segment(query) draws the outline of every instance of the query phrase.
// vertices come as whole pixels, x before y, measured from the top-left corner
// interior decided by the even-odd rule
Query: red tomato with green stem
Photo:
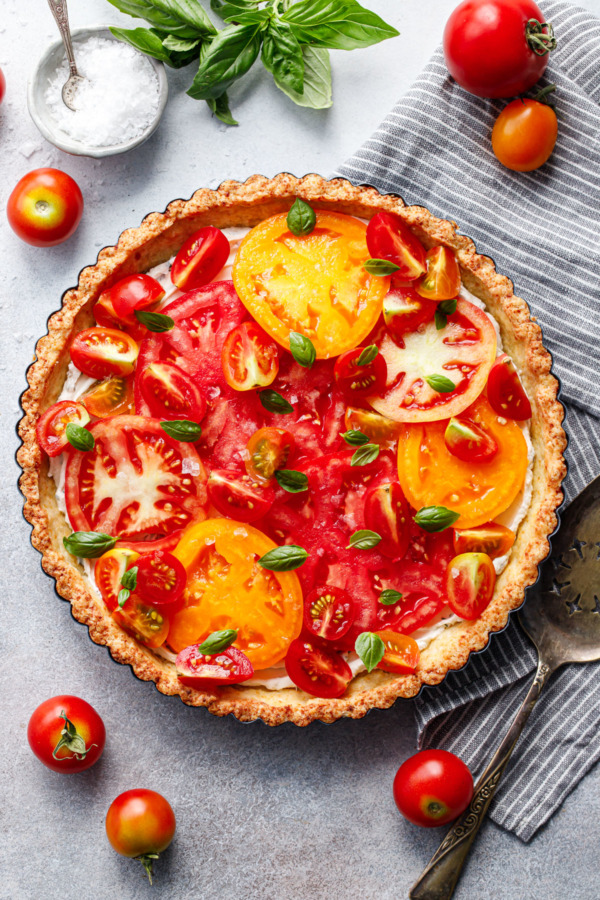
[[[510,170],[524,172],[536,170],[548,160],[553,151],[558,136],[558,124],[556,114],[551,106],[538,100],[543,92],[539,93],[535,99],[519,98],[508,104],[500,113],[492,129],[492,149],[499,162]]]
[[[70,348],[71,359],[75,366],[83,373],[99,380],[106,378],[111,375],[126,376],[132,373],[134,369],[139,350],[137,343],[126,333],[115,329],[99,327],[93,327],[82,331],[77,334]]]
[[[212,282],[217,275],[226,264],[230,251],[229,241],[221,230],[213,226],[206,226],[195,233],[184,243],[176,256],[171,268],[171,280],[181,291],[189,291]]]
[[[433,827],[451,822],[464,812],[471,801],[473,794],[473,779],[469,768],[455,754],[439,749],[423,750],[407,759],[399,768],[394,779],[393,788],[394,799],[401,814],[412,823],[424,827]]]
[[[103,721],[94,708],[83,699],[70,695],[59,695],[45,701],[36,708],[28,723],[27,735],[29,744],[33,752],[44,765],[56,772],[73,773],[88,769],[99,759],[103,752],[106,734]]]
[[[70,446],[66,436],[66,429],[68,424],[74,424],[85,427],[90,422],[90,416],[86,408],[82,403],[75,401],[59,401],[48,408],[38,421],[36,425],[36,435],[39,444],[49,457],[54,457],[59,455]]]
[[[105,824],[108,840],[115,851],[125,857],[138,859],[143,864],[151,884],[153,861],[171,844],[176,828],[176,821],[172,807],[162,795],[154,791],[146,789],[133,789],[121,793],[112,803],[108,811]]]
[[[10,195],[7,205],[7,218],[12,229],[22,240],[35,246],[46,247],[57,245],[67,240],[77,230],[83,211],[84,203],[82,194],[76,182],[66,173],[54,168],[41,168],[32,171],[21,178]]]
[[[368,250],[372,258],[389,260],[400,268],[394,274],[399,278],[410,280],[416,279],[426,271],[425,249],[419,240],[400,217],[386,211],[382,211],[376,214],[368,223],[366,237]]]

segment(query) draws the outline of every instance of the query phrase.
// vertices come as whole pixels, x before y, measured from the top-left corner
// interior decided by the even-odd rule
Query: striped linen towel
[[[554,24],[559,48],[552,54],[544,83],[557,83],[556,104],[560,116],[558,142],[551,160],[538,172],[514,174],[500,166],[491,152],[490,129],[505,101],[486,101],[467,94],[448,76],[440,47],[416,82],[373,135],[336,173],[355,183],[368,183],[385,192],[398,193],[407,203],[427,206],[434,214],[460,222],[460,229],[475,240],[478,251],[493,257],[500,272],[508,274],[542,325],[545,344],[552,353],[567,411],[569,474],[565,483],[566,501],[572,499],[600,470],[600,363],[598,351],[600,296],[600,21],[585,10],[560,1],[541,4],[546,19]],[[600,667],[595,664],[562,668],[553,678],[517,746],[491,810],[492,820],[528,842],[600,756]],[[441,686],[425,690],[414,702],[420,746],[440,746],[458,753],[476,773],[483,769],[507,728],[530,682],[535,666],[535,651],[513,617],[506,631],[493,637],[488,651],[471,659],[465,670],[449,675]]]

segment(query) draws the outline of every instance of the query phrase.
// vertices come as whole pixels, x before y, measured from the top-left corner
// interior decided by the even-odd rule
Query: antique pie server
[[[518,613],[520,624],[538,649],[538,664],[535,677],[512,724],[490,762],[478,780],[470,806],[454,824],[409,894],[411,900],[450,900],[468,853],[480,827],[521,732],[545,685],[555,670],[568,663],[583,663],[600,660],[600,475],[582,491],[561,515],[561,526],[552,540],[552,555],[542,565],[538,582],[530,590],[525,604]]]

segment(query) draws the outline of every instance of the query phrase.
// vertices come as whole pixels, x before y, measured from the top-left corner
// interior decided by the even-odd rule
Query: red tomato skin
[[[443,42],[446,64],[451,75],[466,90],[480,97],[491,98],[511,97],[525,92],[537,82],[545,70],[548,62],[548,54],[539,57],[529,46],[526,39],[525,27],[529,19],[533,18],[542,23],[546,22],[543,13],[532,0],[465,0],[451,13],[445,28]]]
[[[34,246],[47,247],[62,243],[72,236],[80,222],[84,205],[83,197],[77,183],[66,173],[54,168],[41,168],[32,171],[22,177],[13,190],[7,202],[7,218],[12,229],[22,240]]]
[[[56,430],[56,419],[67,416],[72,423],[84,426],[91,420],[84,405],[76,401],[59,401],[48,408],[38,421],[36,425],[36,435],[39,444],[49,457],[57,456],[70,446],[65,434],[66,424],[64,431],[60,426],[60,434]]]
[[[144,273],[138,273],[121,279],[105,292],[118,320],[132,324],[136,323],[135,311],[150,310],[161,300],[165,293],[164,289],[157,280]]]
[[[177,657],[176,662],[178,679],[186,686],[199,690],[213,689],[219,686],[241,683],[251,678],[255,672],[252,664],[244,652],[232,646],[225,650],[211,656],[200,653],[198,645],[191,645],[180,652]]]
[[[393,274],[400,279],[414,280],[426,271],[425,248],[400,217],[385,211],[376,214],[369,222],[366,235],[367,245],[371,257],[389,260],[401,267]]]
[[[161,794],[147,789],[133,789],[121,793],[112,803],[107,813],[105,826],[108,839],[114,850],[122,856],[133,858],[150,853],[160,853],[166,849],[172,841],[176,828],[175,816],[171,806]]]
[[[487,391],[488,400],[493,409],[498,415],[520,421],[524,421],[531,418],[532,412],[531,404],[522,386],[517,372],[513,362],[506,354],[501,354],[494,363],[488,376]]]
[[[230,252],[230,245],[228,240],[221,230],[213,226],[206,226],[194,234],[183,244],[176,257],[171,268],[171,280],[180,290],[187,291],[197,288],[212,282],[226,263]]]
[[[91,767],[101,756],[104,748],[106,735],[104,723],[94,708],[83,699],[70,695],[59,695],[45,701],[36,708],[28,723],[27,736],[30,747],[39,760],[48,768],[56,772],[71,773],[83,771]],[[89,750],[84,759],[78,759],[64,746],[59,752],[59,759],[54,759],[52,754],[61,737],[65,722],[61,715],[62,711],[75,726]]]
[[[358,347],[340,355],[335,362],[334,371],[335,380],[348,395],[356,397],[369,395],[378,393],[385,385],[387,378],[387,365],[381,354],[377,353],[373,361],[364,365],[358,365],[358,360],[366,347]]]
[[[345,692],[348,684],[352,678],[352,672],[345,660],[336,652],[319,646],[311,640],[299,638],[291,642],[285,661],[285,667],[288,675],[295,685],[310,695],[328,699],[341,697]],[[317,671],[316,677],[311,677],[310,671]]]
[[[407,759],[399,768],[394,779],[393,788],[394,799],[401,814],[412,823],[424,827],[434,827],[451,822],[464,812],[471,801],[473,794],[473,779],[470,771],[464,762],[452,753],[439,749],[423,750]]]

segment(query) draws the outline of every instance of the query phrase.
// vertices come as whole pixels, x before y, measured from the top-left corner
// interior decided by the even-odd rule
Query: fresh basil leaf
[[[291,24],[299,41],[318,47],[348,50],[367,47],[386,39],[398,36],[399,32],[373,12],[363,7],[355,0],[301,0],[289,8],[281,18]]]
[[[258,560],[259,564],[264,568],[271,571],[290,571],[298,568],[304,563],[308,556],[307,551],[301,547],[296,545],[284,545],[273,549],[267,552],[263,557]]]
[[[447,323],[447,317],[438,307],[435,312],[434,317],[435,325],[437,331],[441,330],[446,327]]]
[[[457,304],[457,298],[452,299],[440,302],[437,307],[435,313],[435,319],[436,329],[440,330],[447,325],[447,317],[454,314],[456,312]]]
[[[302,50],[304,69],[304,76],[303,93],[301,94],[291,88],[286,82],[282,81],[274,74],[275,85],[299,106],[316,109],[326,109],[332,106],[332,94],[331,71],[329,52],[325,49],[303,45]]]
[[[169,316],[159,313],[135,310],[135,317],[150,331],[157,333],[162,333],[172,330],[175,324],[173,319]]]
[[[122,588],[119,592],[117,596],[117,600],[119,608],[123,608],[124,605],[131,595],[131,591],[126,588]]]
[[[198,441],[202,433],[201,425],[194,421],[190,420],[172,420],[159,423],[162,429],[172,438],[181,442],[188,442],[192,443]]]
[[[187,93],[195,99],[218,98],[237,79],[246,73],[254,63],[259,53],[262,39],[260,24],[238,26],[230,25],[218,33],[211,43],[201,62],[193,82]]]
[[[381,637],[375,633],[369,632],[363,632],[357,638],[355,644],[355,651],[365,666],[368,672],[371,672],[383,658],[385,651],[385,646]]]
[[[120,11],[135,18],[144,19],[156,28],[167,34],[171,34],[186,39],[193,39],[200,36],[212,35],[216,33],[216,29],[198,0],[107,0]]]
[[[236,13],[238,14],[256,9],[260,0],[211,0],[210,5],[212,10],[220,15],[224,19],[231,17]]]
[[[234,126],[238,126],[238,121],[234,119],[231,113],[228,98],[226,91],[220,97],[216,98],[209,98],[205,101],[215,116],[218,119],[228,125]]]
[[[372,549],[382,540],[381,536],[376,532],[366,529],[359,529],[350,536],[349,543],[346,549],[352,548],[359,549]]]
[[[449,527],[455,523],[459,517],[459,513],[442,506],[431,506],[421,508],[414,517],[415,523],[424,530],[430,533],[439,532]]]
[[[63,544],[68,553],[79,558],[96,558],[101,556],[106,552],[114,548],[117,539],[105,533],[99,532],[90,532],[76,531],[67,537],[63,538]]]
[[[185,40],[180,38],[175,35],[169,35],[161,42],[164,49],[177,53],[189,53],[192,51],[196,50],[201,42],[199,39]]]
[[[162,40],[149,30],[141,27],[134,29],[123,29],[115,27],[110,27],[109,29],[113,36],[120,40],[129,44],[137,50],[156,59],[170,64],[170,56],[164,49]]]
[[[314,230],[316,223],[316,214],[310,205],[300,198],[296,198],[287,215],[286,223],[289,229],[294,235],[301,236],[308,235]]]
[[[295,93],[302,94],[304,90],[304,61],[301,47],[288,23],[278,19],[272,19],[263,38],[261,58],[265,68],[272,73],[277,82],[287,84]]]
[[[227,630],[218,631],[211,633],[202,643],[198,645],[198,652],[207,655],[215,655],[222,652],[232,645],[237,638],[238,632],[236,629],[225,629]]]
[[[356,359],[355,365],[360,366],[365,366],[370,364],[375,359],[378,354],[378,348],[374,345],[369,345],[363,350],[357,360]]]
[[[68,441],[75,449],[85,452],[92,450],[95,445],[95,440],[89,429],[72,422],[66,425],[65,434]]]
[[[132,568],[127,570],[124,574],[120,582],[123,588],[127,589],[129,591],[133,591],[137,588],[137,584],[138,566],[133,566]]]
[[[275,472],[275,478],[280,487],[291,493],[298,493],[308,490],[308,479],[306,474],[293,470],[280,469]]]
[[[375,258],[370,258],[363,264],[363,268],[370,274],[379,277],[383,277],[388,276],[399,270],[400,266],[388,260]]]
[[[259,392],[259,398],[262,405],[267,411],[280,414],[288,414],[293,412],[293,407],[283,396],[274,390],[270,389],[264,389]]]
[[[351,466],[364,466],[374,461],[378,457],[380,448],[378,444],[367,443],[357,449],[354,453],[351,459]]]
[[[369,443],[369,438],[359,430],[350,430],[341,434],[341,435],[345,442],[351,446],[361,446]]]
[[[439,393],[448,393],[454,391],[456,387],[455,383],[452,380],[445,376],[437,374],[434,374],[429,376],[425,376],[425,380],[433,390]]]
[[[268,25],[270,17],[267,10],[252,9],[247,11],[234,12],[227,16],[223,16],[228,24],[242,25],[259,24],[265,29]]]
[[[384,589],[379,596],[378,601],[384,605],[389,606],[394,605],[402,599],[402,594],[396,590],[392,589]]]
[[[311,368],[316,359],[316,350],[311,340],[301,333],[292,331],[289,336],[290,351],[293,357],[298,364],[305,368]]]

